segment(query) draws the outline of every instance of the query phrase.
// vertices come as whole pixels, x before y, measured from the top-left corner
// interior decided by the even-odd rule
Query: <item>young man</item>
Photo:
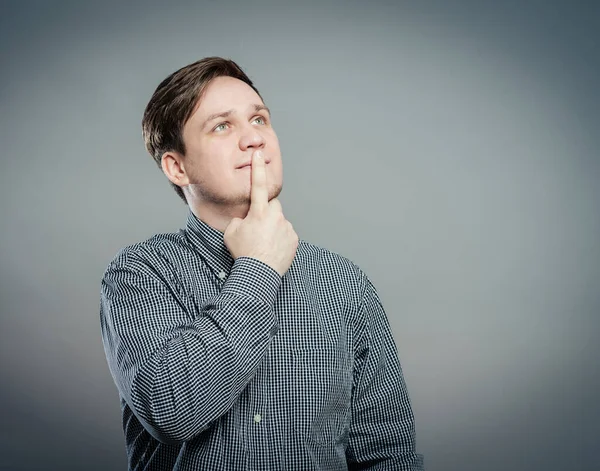
[[[233,61],[211,56],[175,71],[157,87],[142,117],[146,147],[189,209],[186,226],[175,233],[160,234],[121,249],[108,266],[101,283],[100,316],[103,340],[109,368],[119,391],[130,470],[422,470],[422,455],[416,453],[414,418],[389,324],[376,290],[363,271],[350,260],[298,238],[277,198],[282,188],[282,157],[269,112],[253,83]]]

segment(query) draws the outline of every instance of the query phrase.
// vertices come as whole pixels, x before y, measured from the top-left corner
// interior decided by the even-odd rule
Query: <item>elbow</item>
[[[207,428],[206,426],[197,426],[195,427],[190,424],[185,424],[179,423],[175,420],[147,420],[141,419],[142,424],[151,436],[161,443],[169,445],[179,445],[190,440]]]
[[[207,414],[202,411],[199,403],[192,402],[183,398],[173,401],[173,398],[157,401],[134,393],[131,397],[130,406],[138,420],[151,436],[160,442],[169,445],[179,445],[193,438],[205,430],[209,425]]]
[[[191,409],[191,404],[180,405],[180,407],[166,407],[165,404],[144,404],[132,397],[132,401],[135,405],[131,408],[137,418],[146,431],[154,438],[161,443],[169,445],[180,445],[185,442],[190,440],[208,428],[209,425],[204,414],[194,414]]]
[[[228,375],[228,380],[224,381],[216,375],[210,375],[211,371],[203,364],[193,366],[185,354],[167,355],[165,348],[137,374],[131,383],[130,404],[143,426],[155,439],[164,444],[175,445],[189,441],[204,431],[233,404],[235,374]],[[197,371],[207,371],[201,375]]]

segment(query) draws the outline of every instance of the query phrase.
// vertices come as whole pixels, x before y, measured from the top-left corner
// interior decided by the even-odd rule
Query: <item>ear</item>
[[[170,181],[176,185],[181,186],[188,185],[189,181],[184,167],[183,156],[176,152],[172,151],[164,152],[161,158],[161,166],[164,173]]]

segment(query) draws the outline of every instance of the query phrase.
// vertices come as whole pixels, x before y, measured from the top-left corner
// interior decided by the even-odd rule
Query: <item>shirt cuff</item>
[[[250,257],[243,256],[236,258],[226,282],[223,286],[222,292],[252,297],[260,300],[270,305],[273,305],[282,282],[282,277],[277,271],[265,263],[257,259]]]

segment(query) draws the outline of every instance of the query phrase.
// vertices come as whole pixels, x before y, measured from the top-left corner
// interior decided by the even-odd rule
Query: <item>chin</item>
[[[281,192],[282,189],[282,185],[280,183],[279,185],[272,187],[269,190],[268,197],[269,201],[279,196]]]
[[[274,186],[270,186],[268,192],[268,199],[269,201],[274,198],[278,197],[281,192],[282,188],[281,184]],[[249,202],[251,198],[251,188],[248,188],[247,192],[241,197],[245,199]]]

